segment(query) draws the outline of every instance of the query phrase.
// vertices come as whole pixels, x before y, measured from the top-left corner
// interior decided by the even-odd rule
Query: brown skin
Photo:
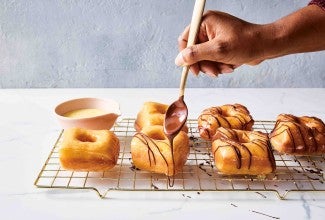
[[[216,76],[221,73],[231,73],[234,69],[243,64],[255,65],[265,60],[296,53],[311,52],[325,50],[325,11],[316,5],[309,5],[295,12],[272,23],[263,25],[250,23],[233,16],[226,13],[215,11],[208,11],[204,14],[198,35],[197,44],[186,48],[189,31],[188,25],[178,39],[178,43],[180,52],[175,60],[176,65],[181,66],[191,65],[191,71],[197,76],[200,71],[212,76]]]

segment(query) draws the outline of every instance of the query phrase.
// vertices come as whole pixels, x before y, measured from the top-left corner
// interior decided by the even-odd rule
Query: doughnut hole
[[[149,134],[149,137],[155,140],[165,140],[166,138],[164,134],[160,132],[153,132]]]
[[[165,114],[166,112],[166,107],[161,105],[162,106],[157,106],[157,110],[156,108],[157,112],[157,113],[161,114]]]
[[[87,133],[79,133],[81,134],[77,134],[76,139],[82,142],[96,142],[97,140],[98,139],[94,136]]]
[[[163,127],[159,125],[153,125],[155,126],[145,127],[142,131],[142,133],[146,135],[150,138],[154,140],[160,140],[158,141],[164,140],[168,139],[167,138],[164,133],[163,131]]]

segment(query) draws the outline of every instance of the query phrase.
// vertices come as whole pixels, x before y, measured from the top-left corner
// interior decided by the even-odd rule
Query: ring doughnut
[[[325,153],[325,126],[322,120],[316,117],[312,117],[306,116],[298,117],[293,115],[287,114],[280,114],[277,118],[275,126],[269,136],[272,147],[277,151],[282,154],[303,155],[320,155]]]
[[[207,108],[201,113],[198,119],[198,125],[199,133],[202,138],[206,140],[213,140],[216,132],[217,128],[221,127],[234,129],[245,130],[251,130],[254,123],[254,121],[247,108],[240,104],[227,104],[220,106]]]
[[[234,175],[238,174],[257,175],[262,175],[270,173],[275,170],[275,159],[266,134],[258,131],[245,131],[219,127],[216,132],[215,139],[212,144],[212,153],[214,157],[216,167],[220,173]]]

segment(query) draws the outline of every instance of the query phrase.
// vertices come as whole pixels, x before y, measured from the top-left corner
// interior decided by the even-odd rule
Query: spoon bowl
[[[164,131],[166,135],[172,139],[177,135],[182,128],[186,122],[188,114],[188,109],[186,104],[184,101],[184,96],[180,96],[179,99],[172,103],[167,110],[165,117],[164,124]]]

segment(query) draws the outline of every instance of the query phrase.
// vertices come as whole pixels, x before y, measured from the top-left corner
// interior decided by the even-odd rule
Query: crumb
[[[264,198],[267,198],[265,195],[259,192],[255,192],[255,193],[260,195]]]
[[[152,183],[151,186],[156,190],[160,189]]]

